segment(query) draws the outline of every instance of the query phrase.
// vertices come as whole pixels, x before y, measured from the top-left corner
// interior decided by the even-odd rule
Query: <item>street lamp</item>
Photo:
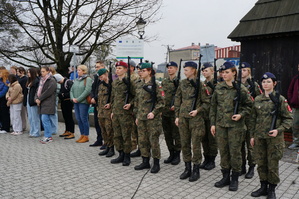
[[[145,32],[144,30],[145,28],[146,21],[144,21],[144,20],[141,16],[138,21],[136,23],[138,31],[138,33],[140,37],[140,39],[143,39],[143,36]]]

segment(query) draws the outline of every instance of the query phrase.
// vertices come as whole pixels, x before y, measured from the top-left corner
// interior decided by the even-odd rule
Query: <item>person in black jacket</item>
[[[25,90],[24,95],[23,105],[27,107],[28,119],[30,124],[29,137],[34,138],[38,137],[40,136],[41,128],[40,116],[38,112],[38,107],[36,103],[34,98],[36,92],[39,85],[39,77],[37,77],[37,73],[35,68],[29,68],[27,72],[28,77]]]
[[[61,84],[61,86],[60,90],[58,94],[59,100],[60,98],[62,114],[65,122],[65,132],[61,135],[58,136],[60,137],[64,137],[64,139],[71,139],[75,138],[74,131],[75,124],[74,123],[72,111],[74,106],[71,100],[70,99],[70,91],[73,84],[73,81],[63,77],[63,76],[59,74],[55,74],[54,77],[56,79],[57,83]]]
[[[22,92],[24,96],[25,92],[26,88],[26,85],[28,78],[26,75],[26,70],[22,67],[18,67],[17,70],[18,81],[22,88]],[[22,109],[21,111],[22,125],[22,129],[24,133],[27,129],[27,115],[28,115],[27,113],[26,104],[23,103]],[[22,100],[25,101],[25,98]]]
[[[97,139],[94,144],[89,145],[90,147],[101,146],[103,145],[103,140],[100,126],[98,120],[98,112],[96,106],[97,108],[98,96],[98,89],[99,85],[101,82],[99,79],[97,74],[95,74],[94,77],[94,81],[92,85],[91,96],[92,99],[91,102],[93,104],[94,110],[94,121],[95,127],[97,134]],[[102,61],[97,61],[95,67],[96,71],[100,70],[101,68],[105,68],[104,62]],[[101,147],[101,149],[106,149],[103,147]]]

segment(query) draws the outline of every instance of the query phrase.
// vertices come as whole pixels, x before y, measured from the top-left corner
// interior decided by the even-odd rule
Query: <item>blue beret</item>
[[[173,66],[178,67],[177,63],[172,61],[168,63],[167,62],[166,67]]]
[[[206,69],[206,68],[213,67],[213,65],[212,64],[207,62],[208,63],[204,63],[201,69],[202,71]]]
[[[250,64],[246,62],[242,62],[241,67],[242,68],[251,68],[251,65]]]
[[[184,67],[183,65],[184,69],[186,67],[192,67],[196,69],[197,69],[197,63],[190,61],[189,62],[185,62]]]
[[[276,76],[273,74],[269,72],[267,72],[262,76],[261,81],[265,79],[269,79],[270,78],[274,80],[275,82],[276,80]]]
[[[103,68],[101,69],[99,69],[97,73],[98,75],[99,76],[100,76],[106,73],[107,71],[108,73],[107,69]]]
[[[228,69],[233,68],[236,66],[231,62],[228,61],[226,62],[222,65],[220,66],[219,71],[227,70]]]
[[[141,65],[140,69],[143,70],[141,69],[151,68],[151,64],[146,62],[145,63],[141,63]]]

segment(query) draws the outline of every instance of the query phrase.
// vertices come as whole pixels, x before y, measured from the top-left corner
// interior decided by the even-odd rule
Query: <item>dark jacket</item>
[[[65,78],[64,79],[64,80],[62,84],[61,85],[61,86],[58,96],[60,100],[70,100],[70,91],[73,84],[73,81],[69,79]]]
[[[92,99],[93,98],[94,98],[97,104],[98,100],[98,90],[100,83],[101,85],[101,80],[100,82],[98,75],[94,75],[94,80],[92,84],[92,87],[90,95]]]
[[[26,88],[26,84],[28,79],[27,76],[22,76],[24,77],[18,78],[18,81],[22,88],[23,95],[24,95],[26,91],[25,92]]]
[[[48,78],[44,84],[41,94],[38,98],[37,96],[37,92],[35,95],[35,99],[39,99],[41,102],[39,108],[40,114],[55,114],[56,110],[55,108],[56,104],[56,94],[57,84],[55,79],[52,76]]]
[[[1,78],[0,79],[0,107],[7,107],[6,102],[7,104],[7,101],[5,97],[6,94],[9,88],[8,86],[4,84]]]
[[[39,80],[40,80],[38,76],[33,82],[32,86],[30,87],[26,87],[25,89],[24,96],[23,105],[26,106],[27,106],[27,98],[29,94],[29,105],[31,106],[35,106],[37,105],[35,101],[35,95],[37,91],[39,84]]]
[[[289,103],[292,108],[299,108],[299,92],[298,94],[299,90],[299,75],[296,75],[292,80],[290,84],[288,89],[287,98]]]

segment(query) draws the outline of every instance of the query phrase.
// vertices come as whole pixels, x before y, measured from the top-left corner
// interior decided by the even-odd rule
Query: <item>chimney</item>
[[[191,46],[194,46],[196,44],[192,43]]]

